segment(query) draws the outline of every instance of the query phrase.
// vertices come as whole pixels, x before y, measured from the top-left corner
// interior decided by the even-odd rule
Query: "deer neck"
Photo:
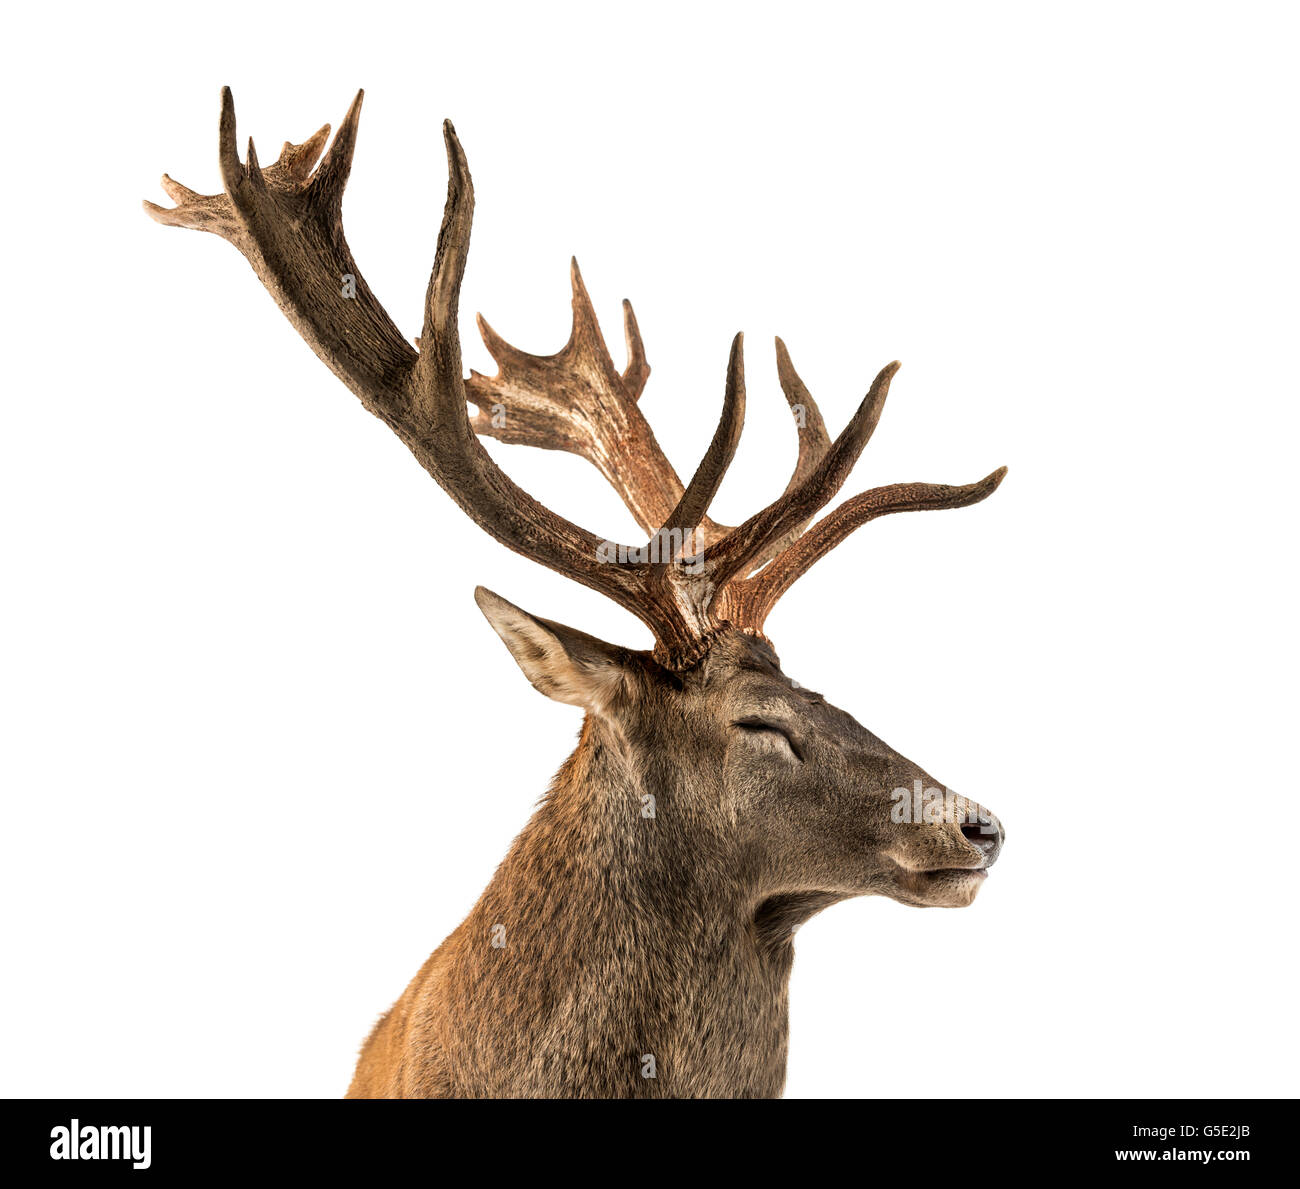
[[[472,981],[499,1011],[509,1002],[511,1018],[531,1021],[538,1035],[510,1041],[570,1050],[595,1083],[575,1089],[601,1095],[779,1095],[785,1074],[788,981],[792,956],[787,933],[774,945],[755,916],[761,901],[742,866],[730,857],[719,827],[692,814],[684,786],[690,766],[633,755],[616,728],[588,718],[578,748],[559,772],[546,801],[519,837],[466,924],[460,952],[474,970]],[[547,1059],[564,1065],[562,1051]]]

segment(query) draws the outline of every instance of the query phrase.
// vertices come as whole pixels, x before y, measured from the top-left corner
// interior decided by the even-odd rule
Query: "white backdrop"
[[[1296,1093],[1294,627],[1297,252],[1294,39],[1284,8],[1261,5],[397,5],[24,10],[7,18],[3,429],[3,1041],[0,1092],[11,1095],[340,1095],[365,1032],[472,904],[574,741],[580,713],[535,695],[471,603],[477,581],[536,612],[639,647],[649,635],[614,605],[507,552],[477,530],[299,341],[233,248],[214,237],[154,226],[139,210],[163,170],[202,192],[217,188],[217,89],[226,82],[265,162],[368,91],[345,217],[356,259],[400,326],[417,334],[446,178],[438,121],[454,118],[474,171],[479,206],[463,301],[524,349],[556,350],[568,334],[567,258],[575,252],[620,361],[619,298],[633,299],[654,370],[643,404],[677,469],[690,473],[713,431],[731,334],[747,331],[750,420],[715,512],[734,523],[781,490],[795,438],[776,381],[770,336],[781,333],[835,432],[889,359],[904,360],[879,431],[845,492],[903,479],[967,482],[1008,463],[1002,490],[977,508],[872,523],[792,590],[768,624],[787,669],[1008,825],[1005,855],[971,910],[920,911],[873,899],[832,908],[800,931],[793,982],[789,1095],[1271,1095]],[[632,523],[593,470],[573,457],[491,446],[522,485],[598,533],[632,539]],[[466,365],[494,370],[476,337]]]

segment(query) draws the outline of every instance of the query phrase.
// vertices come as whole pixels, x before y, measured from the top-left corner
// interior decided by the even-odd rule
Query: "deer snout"
[[[984,868],[991,867],[1000,853],[1005,837],[1005,831],[999,819],[987,811],[981,809],[961,826],[961,832],[964,839],[981,851],[984,855]]]

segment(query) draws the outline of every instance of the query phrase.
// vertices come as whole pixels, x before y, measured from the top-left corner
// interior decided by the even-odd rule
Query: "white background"
[[[438,121],[454,118],[475,172],[478,213],[463,302],[524,349],[554,351],[568,334],[567,258],[576,252],[620,363],[619,298],[634,300],[654,371],[643,405],[678,470],[689,474],[713,431],[731,334],[747,330],[750,421],[715,514],[734,523],[780,492],[794,457],[794,434],[776,382],[770,336],[779,332],[836,431],[884,362],[904,360],[879,431],[845,492],[903,479],[967,482],[1008,463],[1003,489],[977,508],[872,523],[792,590],[768,624],[787,670],[1008,824],[1006,855],[971,910],[918,911],[873,898],[828,910],[800,932],[792,993],[789,1095],[1272,1095],[1296,1093],[1294,634],[1297,253],[1294,34],[1284,8],[1261,5],[242,5],[14,10],[7,38],[3,428],[3,1041],[0,1092],[11,1095],[341,1095],[365,1032],[472,904],[574,741],[580,714],[534,694],[472,604],[476,581],[539,613],[639,647],[649,636],[626,612],[506,551],[478,531],[301,343],[229,244],[151,223],[139,210],[163,170],[200,191],[215,189],[218,86],[228,82],[264,160],[344,112],[358,84],[368,91],[345,218],[358,263],[401,327],[416,334],[446,182]],[[601,535],[634,539],[628,515],[585,462],[492,444],[522,485]],[[466,365],[494,370],[476,338]]]

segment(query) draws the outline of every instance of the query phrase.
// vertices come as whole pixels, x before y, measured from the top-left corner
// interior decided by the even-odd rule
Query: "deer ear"
[[[603,713],[624,686],[626,651],[568,626],[533,616],[480,585],[475,591],[475,600],[493,628],[504,642],[529,682],[540,692],[557,701],[582,707],[594,713]]]

